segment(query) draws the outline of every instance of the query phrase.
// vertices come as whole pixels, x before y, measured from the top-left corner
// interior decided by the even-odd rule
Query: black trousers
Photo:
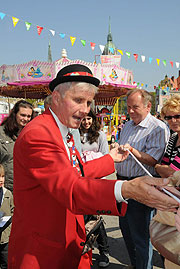
[[[8,267],[8,243],[4,243],[6,244],[0,244],[0,268],[3,269],[7,269]]]

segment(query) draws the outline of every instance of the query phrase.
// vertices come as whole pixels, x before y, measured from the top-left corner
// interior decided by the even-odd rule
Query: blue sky
[[[179,69],[176,68],[175,62],[180,62],[180,47],[179,22],[180,0],[122,0],[116,0],[112,1],[104,0],[93,0],[89,1],[85,0],[55,0],[47,1],[39,0],[37,1],[7,0],[0,3],[0,11],[8,15],[2,20],[0,20],[0,65],[5,64],[18,64],[34,60],[47,61],[48,43],[50,39],[51,44],[53,61],[60,59],[62,49],[66,48],[69,60],[81,59],[92,63],[95,59],[95,55],[101,55],[99,45],[105,45],[107,40],[109,16],[111,17],[111,30],[114,42],[117,48],[124,52],[121,63],[122,67],[132,70],[134,74],[134,81],[147,84],[150,91],[165,75],[178,77]],[[14,29],[11,16],[19,18],[19,22]],[[40,37],[37,33],[36,25],[44,27]],[[25,21],[33,23],[30,30],[26,31]],[[77,37],[73,47],[72,47],[69,36]],[[96,43],[95,51],[91,51],[90,42]],[[137,64],[133,56],[133,53],[139,54]],[[86,40],[86,45],[84,48],[80,41],[82,39]],[[142,63],[140,55],[146,56],[146,61]],[[131,52],[130,60],[125,54],[126,51]],[[65,33],[66,35],[63,40],[58,33]],[[54,30],[57,34],[54,36],[50,33],[50,29]],[[163,65],[162,60],[167,60],[167,67]],[[156,58],[160,58],[160,66],[157,65]],[[153,57],[152,64],[149,63],[149,57]],[[170,61],[174,61],[174,67],[170,66]]]

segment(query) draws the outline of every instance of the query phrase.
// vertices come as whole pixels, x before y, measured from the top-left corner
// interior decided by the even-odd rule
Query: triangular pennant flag
[[[142,86],[145,84],[141,83],[141,87]]]
[[[123,55],[123,51],[118,49],[117,51],[122,55]]]
[[[40,35],[43,29],[43,27],[37,26],[38,35]]]
[[[167,64],[166,60],[165,60],[162,61],[165,67]]]
[[[138,87],[140,83],[138,81],[137,85]]]
[[[25,23],[27,30],[28,32],[31,26],[31,23],[27,22],[25,22]]]
[[[137,63],[138,55],[138,54],[133,54],[136,61]]]
[[[90,42],[91,49],[94,50],[95,48],[95,43],[91,42]]]
[[[126,55],[128,56],[128,60],[130,58],[131,54],[130,52],[126,52]]]
[[[114,49],[111,47],[109,47],[109,51],[113,54],[114,54]]]
[[[176,62],[176,68],[179,68],[180,63],[178,62]]]
[[[2,21],[3,19],[4,18],[6,14],[0,12],[0,17]]]
[[[76,39],[76,37],[74,37],[70,36],[70,38],[72,46],[73,46]]]
[[[58,34],[60,35],[60,37],[64,39],[65,38],[65,34],[63,33]]]
[[[147,86],[149,85],[145,84],[145,88],[149,87]]]
[[[149,62],[151,65],[152,60],[151,56],[150,58],[149,56]]]
[[[55,31],[54,30],[50,30],[50,31],[54,37],[55,34]]]
[[[141,58],[142,62],[145,62],[145,58],[147,58],[143,55],[141,55]]]
[[[174,62],[170,61],[171,66],[173,67],[173,63]]]
[[[14,27],[15,27],[19,20],[18,18],[12,17]]]
[[[157,64],[159,67],[160,60],[161,59],[156,58]]]
[[[86,41],[85,40],[81,40],[82,45],[85,46],[86,45]]]
[[[102,53],[103,53],[104,49],[105,46],[103,45],[99,45],[99,47]]]

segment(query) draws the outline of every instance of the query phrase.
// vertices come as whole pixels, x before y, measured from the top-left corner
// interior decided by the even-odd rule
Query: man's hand
[[[121,150],[128,150],[143,164],[148,164],[146,165],[150,166],[154,167],[157,162],[155,159],[148,154],[144,152],[139,151],[130,145],[131,144],[125,143],[127,144],[121,145],[120,144]]]
[[[166,178],[167,179],[159,178],[155,178],[147,176],[143,176],[129,181],[125,181],[122,186],[122,195],[124,199],[128,198],[133,199],[150,207],[156,208],[160,210],[175,211],[178,206],[178,202],[172,198],[165,194],[157,188],[155,187],[165,187],[169,182],[170,181]]]
[[[131,148],[130,144],[127,143],[123,145],[120,145],[121,150],[123,151],[127,151],[128,150],[132,151],[132,146]]]
[[[179,206],[177,213],[176,217],[175,215],[176,227],[177,229],[180,233],[180,208]],[[179,205],[180,207],[180,204]]]
[[[128,157],[129,153],[128,151],[121,151],[121,149],[119,145],[118,146],[116,145],[117,146],[113,148],[109,151],[111,152],[109,153],[112,158],[113,158],[114,162],[121,162],[123,161]]]

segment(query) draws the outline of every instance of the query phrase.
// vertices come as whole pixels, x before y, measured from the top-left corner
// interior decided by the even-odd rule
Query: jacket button
[[[102,212],[99,210],[96,211],[98,215],[99,214]]]
[[[86,243],[82,242],[81,241],[80,246],[84,246],[85,244]]]
[[[111,211],[109,210],[108,209],[107,214],[111,214]]]
[[[102,214],[105,214],[107,212],[104,210],[102,210]]]

